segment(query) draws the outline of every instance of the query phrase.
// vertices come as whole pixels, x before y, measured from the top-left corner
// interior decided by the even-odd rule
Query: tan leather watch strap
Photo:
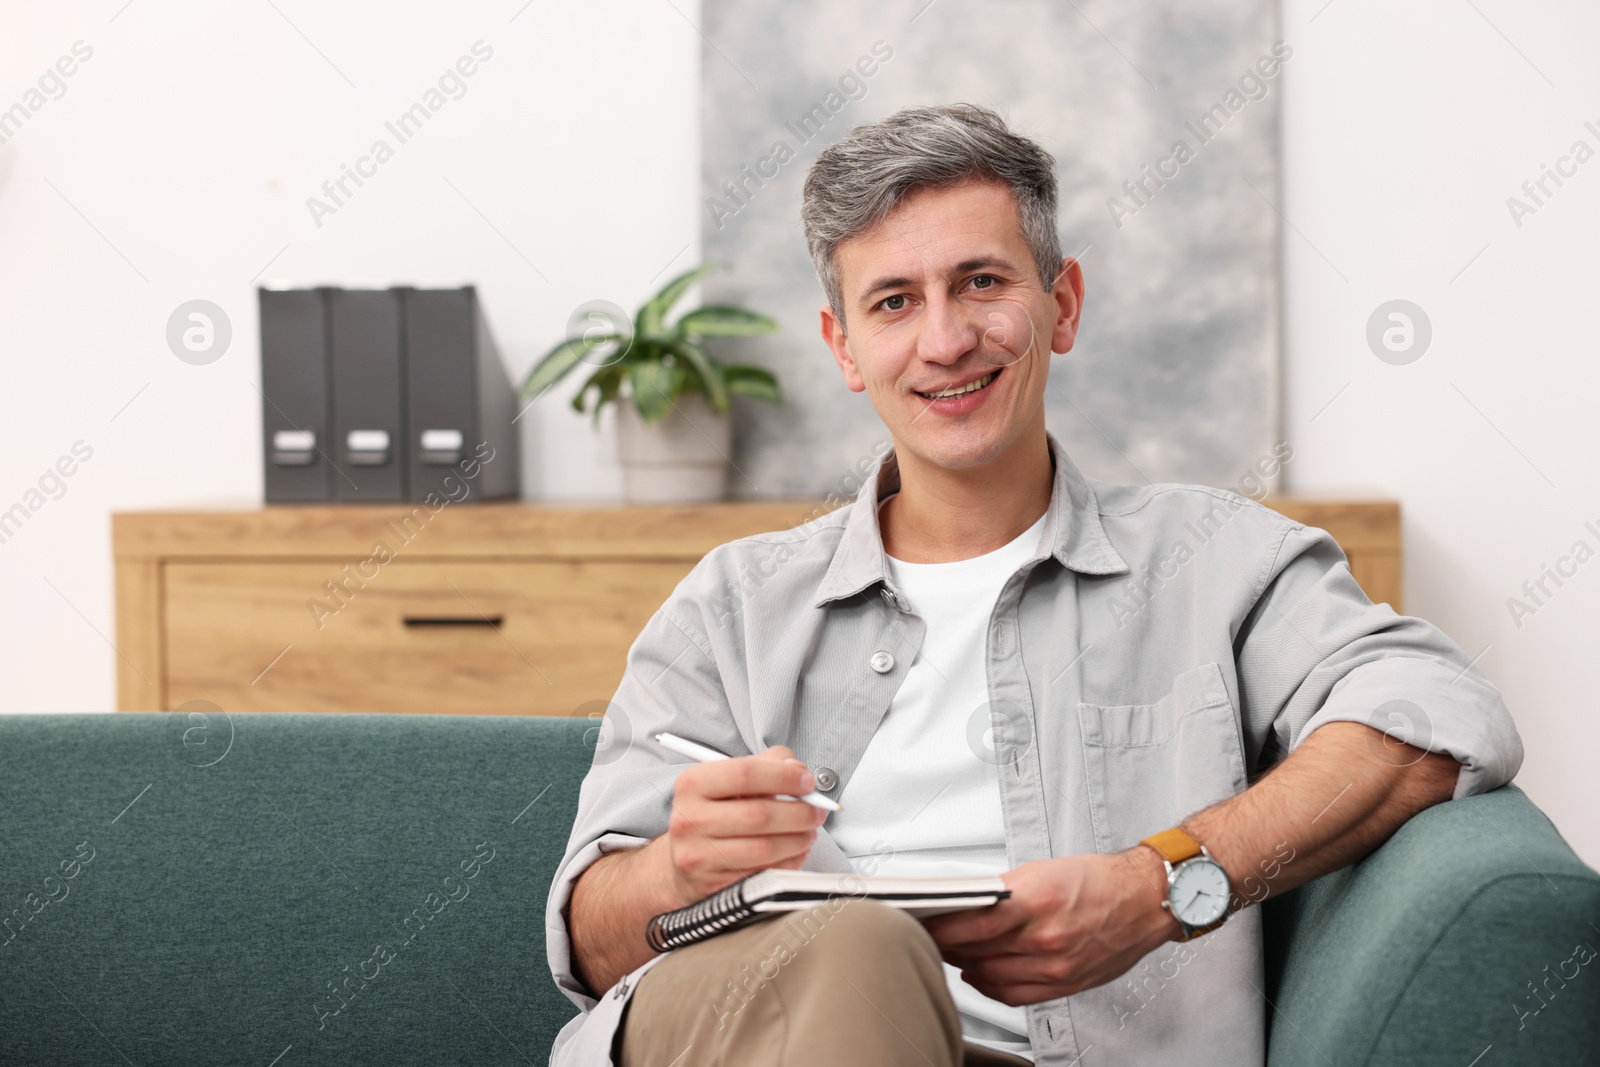
[[[1142,843],[1149,845],[1172,866],[1202,854],[1202,848],[1199,842],[1181,828],[1175,827],[1143,839]],[[1226,911],[1223,916],[1214,922],[1203,927],[1191,928],[1184,924],[1185,933],[1174,941],[1188,941],[1220,927],[1227,918]],[[1162,905],[1171,910],[1166,901]]]
[[[1174,939],[1177,943],[1195,939],[1204,934],[1212,931],[1223,925],[1227,918],[1225,913],[1223,917],[1208,925],[1203,927],[1192,928],[1189,932]]]
[[[1174,865],[1201,854],[1201,845],[1190,835],[1180,828],[1175,827],[1147,837],[1141,842],[1151,846],[1169,863]]]

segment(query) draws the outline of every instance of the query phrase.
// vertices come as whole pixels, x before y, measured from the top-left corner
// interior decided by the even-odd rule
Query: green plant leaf
[[[778,332],[778,323],[768,316],[730,305],[708,305],[684,314],[676,323],[676,330],[681,334],[697,334],[705,336],[749,336]]]
[[[636,318],[636,333],[642,336],[651,337],[661,334],[666,316],[678,299],[700,278],[720,268],[722,263],[713,261],[690,270],[669,281],[660,291],[642,306]]]
[[[591,350],[609,342],[627,340],[619,335],[612,334],[568,338],[559,343],[541,358],[528,374],[519,390],[519,397],[537,397],[576,367]]]
[[[629,350],[618,364],[625,365],[647,362],[661,362],[667,350],[667,345],[670,340],[661,338],[641,339],[636,336]]]
[[[769,370],[751,365],[725,365],[721,368],[730,393],[738,393],[773,403],[781,403],[781,395],[777,379]]]
[[[660,419],[682,390],[685,372],[679,365],[662,362],[641,362],[629,366],[629,382],[634,401],[645,423],[653,423]]]
[[[574,396],[571,403],[574,409],[581,413],[589,410],[588,397],[591,392],[596,394],[592,409],[592,425],[597,428],[601,412],[605,404],[616,400],[627,369],[622,363],[607,365],[595,371]]]
[[[685,363],[707,397],[709,407],[717,414],[727,414],[730,404],[728,386],[721,366],[703,347],[691,341],[685,340],[670,343],[667,348]]]

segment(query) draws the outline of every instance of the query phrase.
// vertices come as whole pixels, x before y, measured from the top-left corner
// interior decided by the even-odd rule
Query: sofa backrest
[[[0,1063],[191,1064],[230,1062],[304,1064],[545,1063],[556,1029],[576,1011],[550,979],[544,950],[543,912],[552,873],[564,849],[594,740],[588,720],[457,716],[124,714],[4,716],[0,732]]]

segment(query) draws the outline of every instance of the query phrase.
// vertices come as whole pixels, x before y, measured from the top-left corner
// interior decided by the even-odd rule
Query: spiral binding
[[[692,905],[652,917],[647,924],[646,939],[652,949],[661,952],[703,940],[749,921],[756,914],[744,899],[745,879],[735,883]]]

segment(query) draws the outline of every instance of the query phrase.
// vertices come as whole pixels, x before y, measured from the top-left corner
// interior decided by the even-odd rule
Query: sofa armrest
[[[1341,1067],[1346,1064],[1460,1067],[1505,1063],[1600,1064],[1600,875],[1583,864],[1537,806],[1517,786],[1509,785],[1491,792],[1438,804],[1414,817],[1364,860],[1263,904],[1270,1028],[1268,1064],[1272,1067]]]

